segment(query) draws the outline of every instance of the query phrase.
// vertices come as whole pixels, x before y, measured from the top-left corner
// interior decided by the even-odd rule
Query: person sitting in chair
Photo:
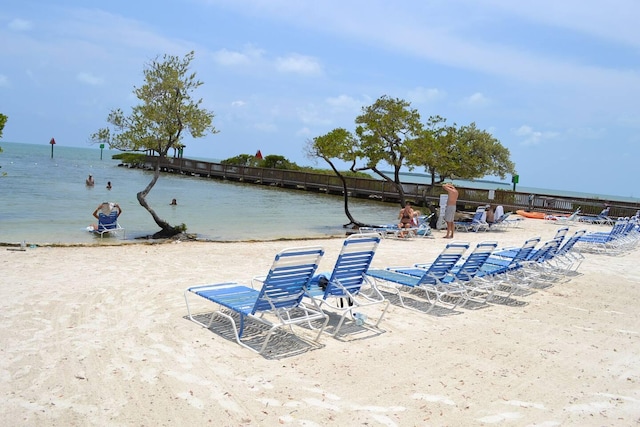
[[[407,236],[407,232],[403,230],[412,228],[412,221],[414,216],[414,212],[409,202],[406,202],[405,207],[400,210],[398,218],[401,220],[397,227],[401,229],[400,236],[403,238]]]
[[[114,210],[116,213],[116,219],[121,215],[122,211],[121,207],[116,203],[103,202],[94,210],[93,215],[97,220],[98,218],[98,223],[91,225],[91,228],[96,231],[99,230],[99,225],[101,220],[100,215],[103,215],[103,217],[109,217]]]
[[[486,222],[489,224],[493,224],[495,221],[495,211],[493,206],[492,205],[488,205],[485,212],[486,214]]]

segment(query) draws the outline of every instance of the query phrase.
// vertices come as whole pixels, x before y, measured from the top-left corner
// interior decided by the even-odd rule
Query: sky
[[[281,155],[301,165],[328,167],[306,157],[304,147],[308,141],[341,126],[353,132],[357,115],[383,95],[408,101],[424,121],[436,114],[459,126],[473,124],[489,132],[509,150],[522,186],[640,198],[636,174],[640,152],[640,3],[636,0],[546,0],[528,1],[498,0],[321,0],[187,0],[156,3],[114,0],[106,2],[21,0],[0,7],[0,112],[8,116],[2,141],[47,144],[52,137],[62,146],[90,147],[90,134],[107,125],[108,112],[119,107],[126,112],[139,103],[132,90],[143,84],[143,69],[153,60],[167,54],[182,57],[193,50],[196,56],[190,68],[204,84],[193,95],[202,99],[202,106],[213,112],[217,134],[198,139],[185,138],[185,157],[224,159],[241,154]]]

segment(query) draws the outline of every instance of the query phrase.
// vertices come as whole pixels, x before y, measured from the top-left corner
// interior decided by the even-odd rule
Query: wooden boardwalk
[[[290,189],[319,192],[337,195],[343,195],[343,184],[337,176],[307,171],[298,171],[231,165],[184,158],[167,157],[161,160],[160,171],[168,173],[174,173],[262,185],[274,186]],[[506,212],[529,208],[529,194],[507,190],[493,190],[493,199],[489,199],[491,190],[457,187],[460,193],[459,200],[459,208],[471,210],[480,205],[502,205]],[[599,199],[575,198],[541,194],[536,194],[533,203],[533,210],[554,213],[573,213],[579,206],[583,214],[599,214],[605,201]],[[392,184],[379,179],[346,177],[348,193],[350,197],[367,199],[390,203],[400,203],[400,196]],[[405,198],[418,206],[434,206],[439,204],[440,194],[444,193],[438,184],[434,187],[425,184],[403,183]],[[640,208],[640,204],[615,201],[608,203],[611,207],[610,216],[632,216]],[[147,156],[142,167],[153,170],[159,157]]]

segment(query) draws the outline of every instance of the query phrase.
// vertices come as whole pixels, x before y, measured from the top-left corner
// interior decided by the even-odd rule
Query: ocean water
[[[101,239],[85,229],[96,220],[91,214],[99,204],[105,201],[117,202],[124,210],[118,222],[125,228],[125,241],[131,241],[152,234],[159,230],[151,216],[137,201],[136,194],[148,185],[153,176],[152,172],[118,166],[120,162],[111,158],[115,151],[88,148],[66,147],[56,144],[51,158],[51,146],[2,142],[0,160],[0,243],[55,244],[98,243]],[[321,237],[346,234],[343,225],[348,222],[343,206],[343,199],[339,196],[170,174],[162,174],[147,197],[147,201],[160,217],[173,225],[186,224],[187,232],[197,234],[199,238],[222,241],[254,240],[268,240],[282,238]],[[395,222],[399,206],[371,201],[350,199],[350,211],[358,221],[374,224]],[[84,181],[90,173],[94,176],[95,187],[87,187]],[[108,181],[112,182],[112,190],[105,189]],[[169,205],[173,198],[177,199],[177,206]]]

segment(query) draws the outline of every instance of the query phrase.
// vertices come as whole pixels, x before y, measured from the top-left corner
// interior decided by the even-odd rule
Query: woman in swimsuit
[[[399,211],[399,216],[400,222],[398,226],[401,230],[411,228],[412,224],[411,225],[414,214],[414,212],[409,202],[406,202],[405,207]],[[405,231],[400,232],[400,237],[407,237],[407,232]]]

